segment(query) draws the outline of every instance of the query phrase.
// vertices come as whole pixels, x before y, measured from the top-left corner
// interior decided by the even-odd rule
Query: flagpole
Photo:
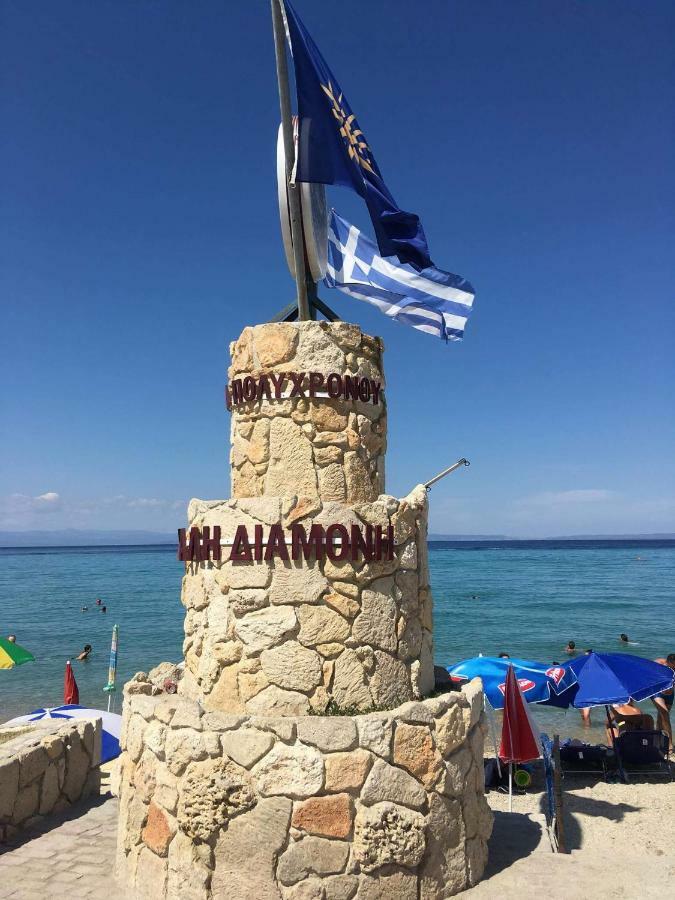
[[[298,320],[310,320],[305,257],[300,200],[297,183],[290,183],[295,157],[288,69],[285,44],[285,31],[281,7],[282,0],[271,0],[276,62],[283,140],[284,144],[287,185],[297,293]]]

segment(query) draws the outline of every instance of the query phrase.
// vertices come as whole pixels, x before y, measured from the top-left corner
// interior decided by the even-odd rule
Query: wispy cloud
[[[101,498],[66,498],[54,490],[34,496],[24,493],[14,493],[0,498],[0,528],[12,530],[51,528],[73,528],[84,527],[107,528],[117,527],[126,528],[173,528],[178,512],[187,508],[187,499],[127,496],[122,494]]]
[[[559,506],[568,506],[605,503],[618,499],[620,495],[613,491],[605,489],[591,488],[593,489],[577,489],[562,491],[546,491],[515,500],[516,507],[544,507],[549,508]]]

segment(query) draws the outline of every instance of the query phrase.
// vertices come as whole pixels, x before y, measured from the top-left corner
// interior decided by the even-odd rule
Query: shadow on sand
[[[5,853],[15,849],[32,840],[57,828],[65,822],[78,819],[90,810],[100,806],[113,796],[107,792],[93,795],[83,800],[78,801],[66,810],[46,816],[38,823],[20,832],[12,839],[0,845],[0,857]]]
[[[493,831],[489,841],[489,851],[487,868],[483,877],[486,879],[509,867],[519,859],[529,856],[540,844],[542,840],[549,841],[541,826],[523,813],[495,811]]]

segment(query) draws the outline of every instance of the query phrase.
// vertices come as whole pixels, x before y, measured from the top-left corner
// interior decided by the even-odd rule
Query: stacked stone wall
[[[101,719],[93,721],[80,720],[76,721],[50,720],[33,722],[29,729],[19,728],[0,733],[0,737],[9,739],[0,743],[0,844],[15,837],[19,832],[37,825],[45,816],[63,811],[78,800],[98,792],[100,785]]]
[[[347,323],[305,322],[301,325],[271,324],[245,328],[238,340],[231,345],[230,394],[235,381],[242,384],[248,377],[260,393],[260,399],[233,405],[231,423],[231,472],[233,497],[280,496],[294,495],[353,503],[374,501],[385,489],[386,414],[381,340],[362,333],[359,327]],[[327,378],[331,375],[358,377],[368,401],[310,395],[309,373]],[[289,372],[306,374],[301,395],[276,400],[274,384],[268,380]],[[285,383],[279,390],[290,394]],[[262,392],[261,379],[269,389]],[[317,393],[326,395],[325,385]]]
[[[305,497],[271,497],[190,503],[190,526],[220,526],[222,536],[232,538],[243,524],[252,536],[256,524],[266,532],[278,522],[286,529],[299,522],[308,532],[313,524],[373,527],[386,531],[393,527],[394,547],[391,559],[363,561],[321,559],[232,562],[226,559],[228,548],[223,548],[223,561],[187,562],[181,599],[186,608],[184,653],[187,672],[180,689],[215,710],[294,714],[325,709],[328,703],[360,709],[394,705],[426,695],[433,687],[432,611],[427,560],[427,494],[421,486],[402,500],[382,495],[376,502],[351,505]]]
[[[138,679],[127,686],[122,739],[118,873],[135,897],[199,900],[224,896],[260,900],[376,900],[433,900],[449,896],[477,882],[483,871],[492,818],[484,797],[482,692],[477,680],[459,692],[407,704],[391,711],[350,717],[232,715],[204,711],[198,703],[178,696],[151,696],[151,682]]]

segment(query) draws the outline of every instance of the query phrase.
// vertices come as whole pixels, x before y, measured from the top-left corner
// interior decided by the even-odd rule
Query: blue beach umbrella
[[[102,722],[102,739],[101,764],[116,758],[120,753],[120,738],[122,717],[116,714],[77,705],[63,705],[55,708],[40,708],[26,715],[17,717],[4,724],[9,725],[24,724],[45,719],[89,719],[100,718]]]
[[[482,679],[485,694],[493,708],[501,710],[504,706],[504,693],[509,665],[513,666],[518,683],[525,699],[529,703],[549,703],[566,707],[568,702],[560,702],[560,696],[576,683],[576,675],[571,669],[558,665],[553,666],[534,661],[515,658],[498,658],[481,656],[460,662],[447,668],[451,680],[458,684],[478,676]]]
[[[569,691],[571,705],[577,708],[626,703],[630,700],[639,702],[669,689],[673,686],[674,673],[670,668],[648,659],[623,653],[598,653],[592,652],[563,663],[563,669],[576,675],[577,687]]]

